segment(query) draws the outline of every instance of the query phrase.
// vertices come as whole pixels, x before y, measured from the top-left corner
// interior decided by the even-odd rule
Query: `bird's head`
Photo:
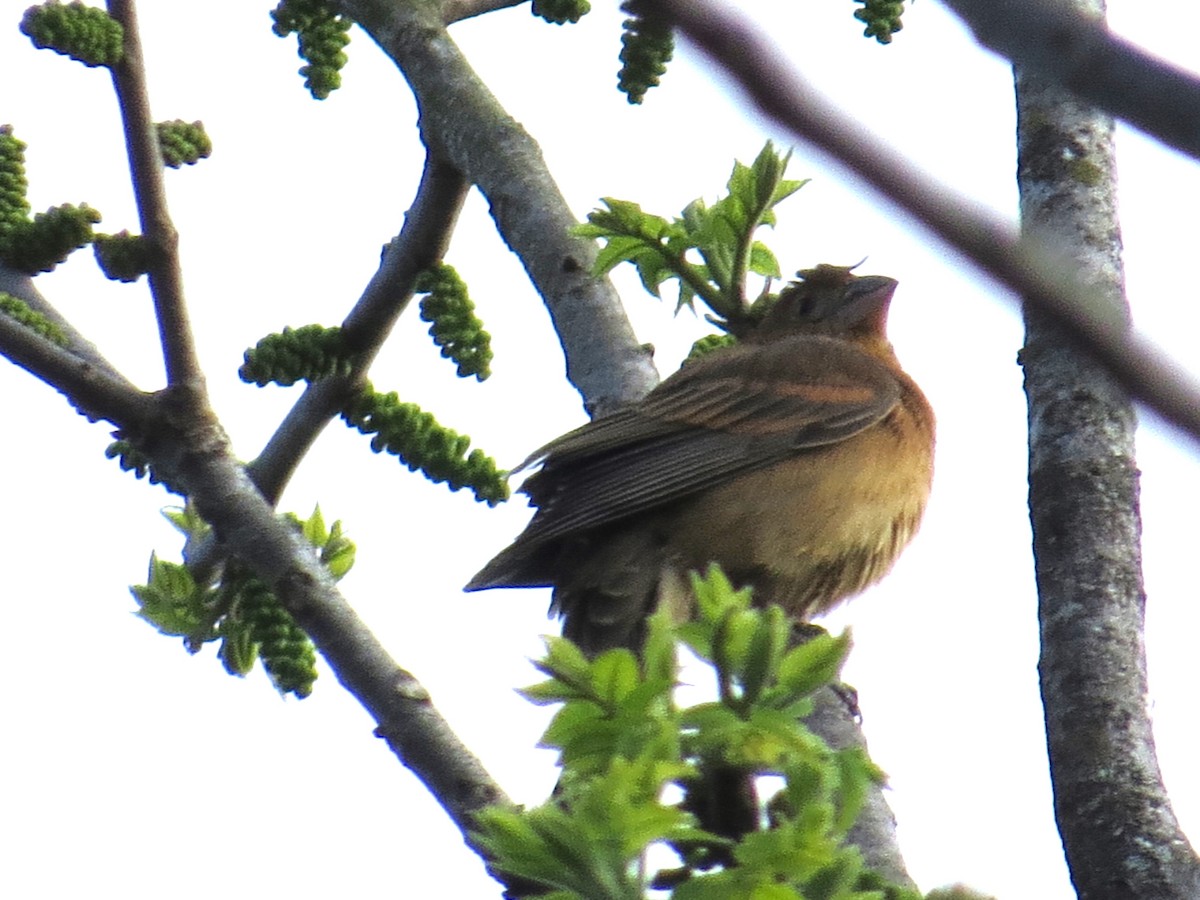
[[[759,343],[797,334],[832,335],[871,339],[884,339],[888,308],[897,284],[897,280],[883,276],[855,276],[851,268],[823,264],[798,272],[798,278],[783,289],[774,305],[746,340]]]

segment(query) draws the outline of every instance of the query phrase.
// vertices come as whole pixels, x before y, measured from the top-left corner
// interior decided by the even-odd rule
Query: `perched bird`
[[[640,401],[571,432],[535,451],[521,466],[542,465],[521,487],[538,510],[524,532],[470,581],[465,590],[505,587],[554,587],[551,611],[563,615],[563,632],[592,656],[610,647],[640,647],[647,616],[664,601],[688,613],[687,573],[718,562],[735,584],[753,586],[757,601],[780,603],[797,621],[822,613],[883,577],[919,526],[931,485],[935,417],[920,389],[902,369],[885,334],[886,316],[897,282],[882,276],[856,276],[846,267],[823,265],[800,273],[757,326],[742,328],[739,343],[689,362]]]

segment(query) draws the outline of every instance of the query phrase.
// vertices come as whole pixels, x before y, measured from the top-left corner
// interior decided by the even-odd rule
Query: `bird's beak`
[[[848,328],[870,321],[882,328],[889,304],[898,284],[895,279],[884,276],[864,276],[856,278],[846,286],[846,301],[837,312],[838,323]]]

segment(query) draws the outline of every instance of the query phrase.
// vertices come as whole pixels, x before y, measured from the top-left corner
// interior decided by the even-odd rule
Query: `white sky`
[[[125,898],[228,896],[498,896],[438,806],[371,734],[371,721],[325,671],[311,700],[282,702],[259,671],[242,681],[225,676],[211,650],[194,658],[135,618],[127,584],[143,580],[150,550],[176,559],[180,543],[156,511],[173,500],[102,458],[108,436],[19,369],[0,363],[0,392],[9,424],[0,454],[8,478],[0,534],[7,599],[0,710],[7,731],[0,774],[0,895],[55,899],[116,884]],[[784,207],[774,246],[785,269],[869,258],[862,271],[899,277],[891,338],[940,414],[938,473],[925,528],[889,579],[826,621],[854,627],[856,645],[846,676],[858,689],[874,759],[889,772],[908,865],[924,889],[959,879],[1002,897],[1071,898],[1052,817],[1036,677],[1036,619],[1027,523],[1019,319],[1004,294],[834,166],[798,147],[790,175],[814,180]],[[156,118],[204,119],[216,146],[212,160],[167,176],[194,322],[214,400],[241,456],[253,458],[299,391],[246,387],[235,376],[244,348],[285,324],[338,323],[375,269],[380,247],[398,230],[421,169],[413,103],[404,82],[363,33],[355,31],[342,91],[318,105],[301,89],[293,43],[271,36],[266,3],[143,0],[141,12]],[[359,542],[359,564],[342,584],[349,599],[516,800],[540,803],[555,780],[549,753],[532,749],[547,719],[511,690],[536,679],[527,661],[547,631],[544,591],[460,594],[461,583],[518,531],[529,515],[521,500],[493,512],[369,453],[361,436],[332,424],[298,475],[281,506],[306,514],[316,501]],[[643,108],[630,108],[614,88],[619,45],[617,4],[601,1],[579,27],[554,29],[518,8],[455,27],[453,34],[504,104],[535,136],[579,217],[610,194],[670,216],[696,195],[717,196],[736,157],[749,162],[774,131],[747,112],[686,46]],[[934,2],[916,3],[892,47],[862,40],[849,3],[753,2],[750,7],[815,85],[952,187],[1008,216],[1015,212],[1013,102],[1008,66],[980,51]],[[371,373],[376,384],[427,406],[507,465],[584,418],[538,299],[473,193],[450,251],[492,332],[497,358],[487,385],[457,381],[410,314]],[[1151,692],[1161,762],[1184,827],[1200,829],[1200,787],[1194,771],[1197,608],[1192,563],[1198,490],[1192,448],[1144,414],[1141,436]],[[108,76],[31,46],[15,29],[25,2],[4,2],[0,43],[0,115],[26,143],[33,209],[85,200],[105,213],[104,230],[136,229]],[[1127,278],[1137,323],[1178,358],[1193,357],[1198,288],[1174,273],[1194,253],[1194,236],[1176,221],[1200,206],[1196,166],[1125,130],[1119,141]],[[140,386],[163,384],[147,289],[107,283],[82,253],[38,286]],[[1181,65],[1197,65],[1186,2],[1109,0],[1115,29]],[[647,296],[624,274],[617,281],[641,338],[657,345],[660,371],[671,371],[700,326]]]

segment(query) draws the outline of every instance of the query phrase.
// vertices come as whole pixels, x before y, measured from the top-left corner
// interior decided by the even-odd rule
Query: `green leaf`
[[[680,221],[689,236],[699,233],[704,229],[708,214],[708,210],[704,198],[698,198],[686,205],[682,212]]]
[[[329,536],[319,504],[318,504],[309,518],[301,523],[301,529],[304,536],[309,543],[316,548],[323,548]]]
[[[748,608],[750,601],[751,593],[749,589],[735,590],[728,578],[718,566],[713,564],[703,576],[692,573],[691,578],[692,591],[697,603],[697,610],[701,620],[715,625],[723,619],[727,610],[731,609],[738,610]]]
[[[837,678],[851,645],[849,630],[836,637],[823,633],[788,652],[780,664],[779,681],[798,695],[808,695],[824,685],[832,682]]]
[[[327,568],[335,580],[340,580],[353,566],[356,559],[356,544],[343,534],[342,524],[339,519],[333,523],[329,530],[328,535],[320,554],[322,564]]]
[[[634,260],[639,252],[644,246],[644,242],[638,237],[617,235],[606,238],[608,244],[598,251],[596,262],[593,268],[594,275],[601,276],[606,274],[621,263]]]
[[[678,676],[678,664],[675,640],[672,630],[672,619],[670,613],[661,606],[648,620],[647,635],[642,651],[642,665],[647,681],[659,681],[670,686],[674,685]]]
[[[572,751],[577,757],[606,752],[606,748],[611,746],[612,736],[611,720],[606,718],[602,709],[595,704],[585,701],[567,702],[553,717],[539,743],[543,747],[559,749],[566,754]]]
[[[778,605],[772,605],[760,613],[753,635],[747,647],[746,655],[741,667],[742,671],[741,678],[746,701],[756,702],[765,686],[776,678],[779,662],[788,638],[790,624],[784,611]]]
[[[518,690],[520,694],[536,705],[547,705],[551,703],[563,702],[590,698],[590,692],[586,692],[557,679],[549,680],[525,687]]]
[[[193,504],[188,503],[183,507],[168,507],[162,510],[162,514],[180,533],[190,538],[197,538],[207,533],[209,529],[208,525],[200,516]]]
[[[781,272],[779,264],[775,256],[769,248],[763,243],[756,241],[751,246],[748,268],[752,273],[773,278],[781,278]]]
[[[594,272],[604,275],[621,262],[634,263],[646,292],[661,298],[663,283],[675,278],[679,285],[676,310],[692,306],[694,298],[700,297],[714,314],[726,320],[744,317],[747,292],[745,281],[748,273],[779,278],[780,266],[772,253],[753,239],[758,227],[775,223],[773,206],[800,188],[802,181],[784,181],[782,177],[791,155],[779,155],[768,142],[751,167],[736,162],[727,183],[728,194],[709,206],[700,198],[689,203],[673,221],[645,212],[638,204],[609,197],[602,200],[606,208],[592,211],[587,224],[575,227],[574,234],[603,240],[606,245],[600,250]],[[698,254],[702,264],[693,261]]]
[[[131,590],[139,606],[137,615],[152,625],[162,633],[177,636],[191,636],[206,623],[207,615],[205,603],[207,592],[198,586],[185,566],[161,560],[153,553],[150,560],[147,584],[131,586]]]
[[[581,685],[590,683],[590,662],[577,645],[565,638],[550,636],[545,639],[547,651],[545,658],[535,662],[535,666],[543,673],[571,684]]]
[[[761,614],[757,611],[746,609],[731,609],[727,610],[715,633],[713,644],[713,661],[717,668],[721,680],[731,682],[742,678],[749,650],[759,625]]]
[[[779,181],[772,195],[770,202],[770,206],[774,206],[791,196],[809,183],[811,179],[807,179],[791,180],[785,179]]]
[[[862,748],[853,747],[840,750],[835,757],[839,769],[838,812],[834,827],[841,834],[847,834],[857,820],[864,804],[869,790],[874,784],[883,784],[886,780],[886,776],[869,758]]]
[[[603,702],[616,706],[638,685],[637,658],[630,651],[621,647],[601,653],[592,665],[592,682],[595,687],[596,696]]]

